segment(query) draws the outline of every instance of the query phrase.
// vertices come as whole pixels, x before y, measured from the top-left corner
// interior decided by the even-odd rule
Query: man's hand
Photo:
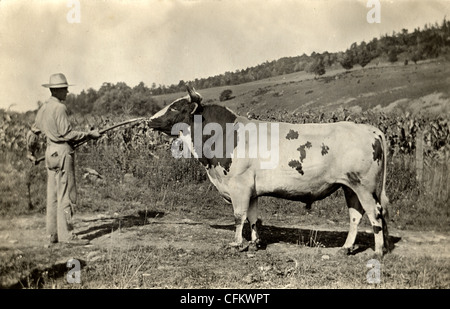
[[[89,130],[89,134],[88,132],[90,138],[95,139],[97,139],[101,137],[101,135],[98,130],[91,130],[90,132]]]
[[[37,160],[35,156],[30,152],[28,152],[27,155],[27,159],[28,159],[35,165],[37,164]]]

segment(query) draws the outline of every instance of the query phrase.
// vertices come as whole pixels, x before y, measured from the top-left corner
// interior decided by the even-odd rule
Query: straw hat
[[[43,87],[50,88],[64,88],[69,86],[73,86],[74,85],[69,85],[66,78],[64,74],[61,73],[51,74],[48,84],[42,84]]]

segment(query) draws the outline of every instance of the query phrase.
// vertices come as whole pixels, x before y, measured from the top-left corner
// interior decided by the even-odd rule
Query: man
[[[69,85],[65,76],[60,73],[50,75],[50,80],[48,84],[43,84],[42,86],[50,89],[51,96],[41,107],[36,116],[35,122],[31,129],[27,134],[27,155],[30,160],[35,161],[35,153],[38,136],[41,132],[46,136],[47,142],[47,146],[45,154],[45,163],[48,173],[47,190],[46,227],[51,243],[60,242],[74,244],[87,244],[89,241],[78,238],[73,232],[72,220],[73,210],[77,198],[74,168],[74,150],[73,145],[88,138],[96,139],[100,137],[98,130],[93,130],[89,132],[82,132],[73,130],[68,118],[66,107],[62,102],[66,99]]]

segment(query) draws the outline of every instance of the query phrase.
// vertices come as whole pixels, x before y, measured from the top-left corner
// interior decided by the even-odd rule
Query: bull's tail
[[[382,214],[384,218],[384,219],[388,219],[389,215],[388,211],[389,199],[386,194],[386,190],[387,166],[387,149],[386,140],[384,134],[381,134],[383,151],[383,165],[382,178],[381,191],[379,197],[380,203],[382,207]]]
[[[384,248],[386,252],[391,252],[391,245],[389,239],[389,235],[387,225],[387,221],[389,217],[388,207],[389,203],[389,199],[386,194],[386,189],[387,167],[387,151],[386,138],[382,132],[380,136],[382,140],[383,153],[383,157],[382,159],[383,163],[382,178],[381,191],[378,197],[382,208],[381,215],[382,213],[381,220],[382,218],[383,230]]]

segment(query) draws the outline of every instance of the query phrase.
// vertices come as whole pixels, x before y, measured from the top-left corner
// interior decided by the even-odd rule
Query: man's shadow
[[[155,211],[138,211],[137,215],[131,215],[116,217],[99,218],[97,219],[83,220],[83,222],[89,222],[94,223],[89,228],[78,231],[77,234],[82,239],[92,240],[115,231],[119,229],[126,229],[135,226],[142,226],[148,224],[147,219],[152,218],[160,218],[164,216],[165,212]]]

